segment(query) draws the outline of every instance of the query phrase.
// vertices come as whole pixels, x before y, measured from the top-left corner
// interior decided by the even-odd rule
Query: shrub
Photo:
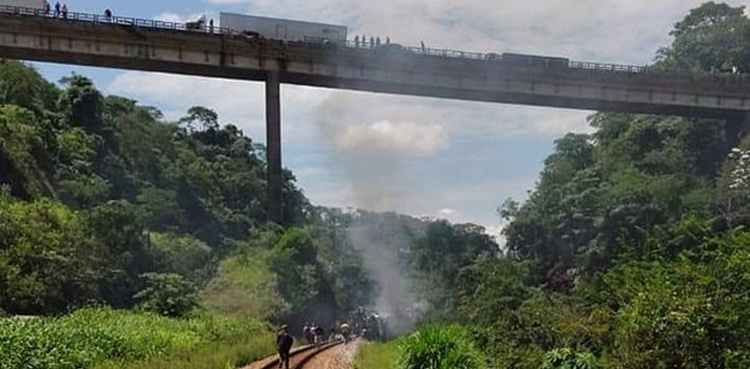
[[[547,352],[545,356],[544,361],[540,368],[541,369],[599,369],[595,357],[589,352],[577,352],[569,348],[558,348]]]
[[[479,369],[485,367],[483,357],[473,344],[464,328],[459,326],[430,325],[422,327],[416,333],[405,339],[399,348],[400,352],[399,365],[402,369]]]
[[[194,285],[178,274],[146,273],[141,276],[146,279],[146,287],[133,297],[139,301],[142,307],[146,310],[158,313],[165,316],[176,317],[184,316],[196,307],[198,299]]]

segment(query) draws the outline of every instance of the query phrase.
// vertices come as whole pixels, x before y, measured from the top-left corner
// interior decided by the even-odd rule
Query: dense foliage
[[[665,368],[746,368],[750,363],[750,346],[745,338],[749,331],[748,266],[750,192],[747,126],[743,120],[653,116],[603,112],[590,116],[593,134],[569,134],[556,141],[554,152],[548,157],[535,190],[523,204],[508,200],[499,211],[510,223],[504,231],[508,251],[502,258],[483,258],[460,272],[456,290],[452,290],[458,303],[452,317],[466,325],[493,365],[505,368],[605,368],[628,369]],[[695,9],[675,26],[673,44],[660,50],[654,69],[692,73],[745,72],[750,64],[750,22],[743,8],[709,2]]]
[[[14,369],[18,368],[41,369],[51,368],[70,369],[86,368],[98,362],[104,367],[121,368],[129,363],[153,357],[159,357],[178,352],[186,352],[211,343],[256,336],[265,337],[270,342],[270,335],[260,322],[204,315],[182,320],[173,320],[153,314],[117,311],[109,309],[95,308],[81,310],[63,318],[0,319],[0,368]],[[261,355],[268,354],[272,349],[269,344]]]
[[[47,316],[74,314],[52,324],[45,319],[28,323],[4,322],[6,327],[31,333],[38,326],[53,333],[62,321],[66,327],[84,323],[74,311],[89,306],[106,306],[123,309],[140,309],[179,319],[196,312],[298,324],[311,317],[328,325],[373,300],[374,286],[333,210],[312,207],[297,186],[291,172],[284,170],[284,224],[266,223],[267,195],[265,150],[231,124],[221,126],[217,114],[206,107],[193,107],[177,122],[167,121],[158,110],[119,96],[103,96],[87,78],[75,74],[62,80],[59,87],[44,80],[31,66],[6,59],[0,62],[0,315]],[[40,356],[50,360],[33,367],[48,367],[58,359],[78,369],[108,358],[120,358],[120,350],[86,351],[86,340],[58,349],[67,340],[46,341],[44,336],[38,346],[71,358]],[[214,358],[232,357],[238,363],[248,356],[241,342],[223,342],[236,348]],[[117,336],[98,337],[104,327],[89,338],[126,346],[134,331]],[[142,344],[157,349],[168,337],[150,336]],[[162,357],[173,350],[160,350],[156,355],[136,354],[132,358]],[[108,324],[117,325],[119,317],[107,314]],[[210,343],[235,339],[218,335]],[[9,357],[0,366],[17,367]],[[188,333],[175,338],[196,341]],[[17,354],[32,355],[27,351],[17,350]],[[153,365],[164,368],[164,363],[155,361]]]
[[[97,302],[120,308],[140,307],[169,316],[184,316],[199,304],[202,297],[210,301],[206,306],[220,312],[267,318],[295,318],[324,307],[329,320],[369,301],[372,282],[365,274],[358,255],[328,232],[335,222],[320,214],[328,210],[313,208],[295,185],[292,173],[285,170],[284,228],[266,225],[267,196],[264,148],[242,134],[235,125],[220,126],[217,113],[203,107],[193,107],[177,122],[165,121],[159,111],[118,96],[103,96],[86,77],[74,75],[61,81],[63,89],[46,82],[31,68],[17,61],[0,62],[0,185],[0,309],[14,315],[59,314]],[[257,286],[259,304],[235,300],[248,285]],[[254,255],[264,255],[260,264]]]

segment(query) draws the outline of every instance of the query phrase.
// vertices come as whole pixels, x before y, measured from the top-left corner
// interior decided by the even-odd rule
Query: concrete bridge
[[[566,66],[553,68],[504,62],[493,54],[484,54],[402,47],[394,44],[365,48],[343,43],[287,42],[259,39],[220,29],[187,30],[182,24],[118,17],[109,19],[89,14],[69,13],[66,20],[39,14],[31,9],[0,7],[0,57],[18,59],[258,81],[266,81],[267,148],[270,200],[269,219],[282,223],[280,104],[280,83],[478,101],[596,110],[713,117],[744,122],[750,107],[750,78],[741,75],[699,76],[650,73],[643,68],[593,63],[571,62]]]

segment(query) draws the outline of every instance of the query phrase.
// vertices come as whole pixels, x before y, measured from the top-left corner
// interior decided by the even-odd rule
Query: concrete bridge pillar
[[[743,137],[750,132],[750,111],[746,112],[740,113],[727,118],[727,121],[725,131],[727,143],[732,147],[738,146]]]
[[[268,71],[266,79],[266,131],[267,137],[266,141],[267,151],[266,155],[267,161],[268,208],[268,220],[278,224],[283,224],[283,207],[281,143],[280,114],[280,79],[278,71]]]

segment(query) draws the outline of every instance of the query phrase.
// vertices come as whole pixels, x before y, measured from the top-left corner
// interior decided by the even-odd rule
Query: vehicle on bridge
[[[188,30],[194,30],[200,31],[205,30],[206,26],[206,17],[207,16],[203,15],[197,19],[193,21],[187,21],[185,24],[185,29]]]
[[[347,26],[282,19],[220,12],[220,26],[224,29],[228,29],[243,34],[257,35],[264,38],[297,42],[310,42],[326,44],[333,43],[345,44],[347,36]]]

